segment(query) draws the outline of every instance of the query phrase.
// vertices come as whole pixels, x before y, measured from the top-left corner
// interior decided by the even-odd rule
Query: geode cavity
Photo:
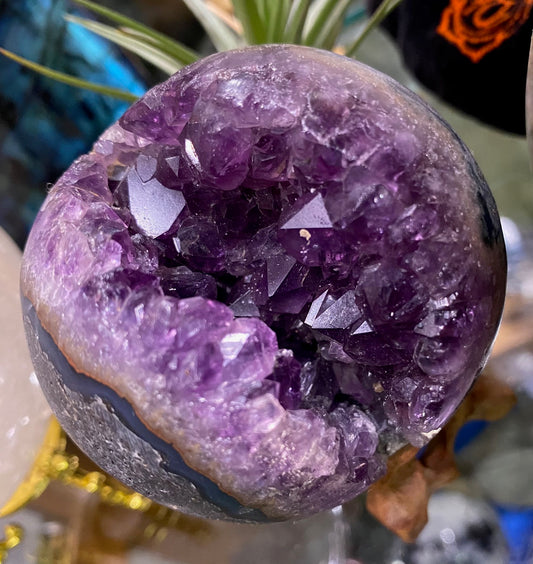
[[[205,516],[250,520],[298,518],[337,505],[360,493],[384,472],[386,456],[408,441],[421,446],[440,428],[460,402],[485,361],[499,321],[504,296],[505,260],[501,231],[493,199],[470,153],[440,118],[417,97],[379,72],[332,53],[294,46],[263,46],[211,56],[189,67],[152,89],[100,138],[91,154],[79,158],[54,186],[36,220],[25,250],[22,281],[27,331],[38,377],[63,427],[96,462],[129,485],[167,505]]]

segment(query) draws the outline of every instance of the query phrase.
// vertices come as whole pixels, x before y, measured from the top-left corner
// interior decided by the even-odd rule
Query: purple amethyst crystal
[[[52,189],[35,223],[25,250],[22,281],[28,337],[40,381],[61,423],[85,451],[106,470],[159,502],[201,515],[249,520],[295,519],[337,505],[362,492],[384,472],[386,457],[408,441],[421,446],[440,428],[460,402],[484,364],[500,318],[504,294],[506,264],[501,231],[493,199],[470,153],[435,113],[409,91],[377,71],[331,53],[294,46],[265,46],[214,55],[181,71],[140,99],[101,137],[90,154],[78,159]]]

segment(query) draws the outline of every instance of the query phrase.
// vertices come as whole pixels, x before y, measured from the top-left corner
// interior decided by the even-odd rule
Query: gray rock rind
[[[197,487],[188,479],[166,469],[167,462],[159,451],[132,431],[121,419],[112,405],[97,394],[86,395],[72,389],[64,383],[65,367],[59,372],[56,363],[59,354],[66,364],[67,360],[58,348],[50,351],[50,343],[44,345],[42,337],[44,331],[29,300],[23,297],[24,313],[24,325],[31,356],[44,393],[62,427],[75,441],[79,448],[95,462],[136,491],[166,506],[199,517],[250,522],[267,521],[267,517],[259,511],[241,506],[238,501],[217,490],[217,486],[212,484],[214,502],[201,495]],[[221,495],[227,497],[226,502],[233,509],[230,513],[217,505],[216,501]],[[89,379],[86,375],[77,375]]]

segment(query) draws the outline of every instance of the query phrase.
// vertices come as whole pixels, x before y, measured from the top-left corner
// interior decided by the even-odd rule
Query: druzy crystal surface
[[[79,158],[53,188],[37,219],[25,252],[21,287],[48,332],[77,371],[103,383],[129,402],[143,424],[182,454],[183,460],[245,506],[258,509],[270,518],[299,517],[333,506],[357,495],[384,472],[386,456],[408,441],[421,446],[440,428],[464,396],[485,361],[500,317],[505,280],[505,255],[495,204],[471,155],[454,134],[420,99],[378,72],[338,55],[300,47],[266,46],[215,55],[189,67],[152,89],[100,138],[91,154]],[[74,438],[92,430],[70,424]]]

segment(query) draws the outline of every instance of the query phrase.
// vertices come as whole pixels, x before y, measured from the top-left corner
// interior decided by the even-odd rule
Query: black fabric
[[[463,53],[459,47],[437,31],[446,9],[449,15],[452,5],[475,5],[484,10],[487,17],[499,10],[503,10],[503,0],[404,0],[397,9],[382,23],[397,43],[406,65],[421,83],[449,103],[488,124],[513,133],[525,135],[525,89],[529,48],[533,26],[533,11],[529,0],[516,0],[515,16],[527,17],[526,21],[516,21],[504,29],[507,38],[497,47],[489,41],[489,46],[495,46],[475,62],[476,53]],[[380,4],[380,0],[368,0],[368,7],[371,12]],[[456,33],[462,34],[460,27]]]

